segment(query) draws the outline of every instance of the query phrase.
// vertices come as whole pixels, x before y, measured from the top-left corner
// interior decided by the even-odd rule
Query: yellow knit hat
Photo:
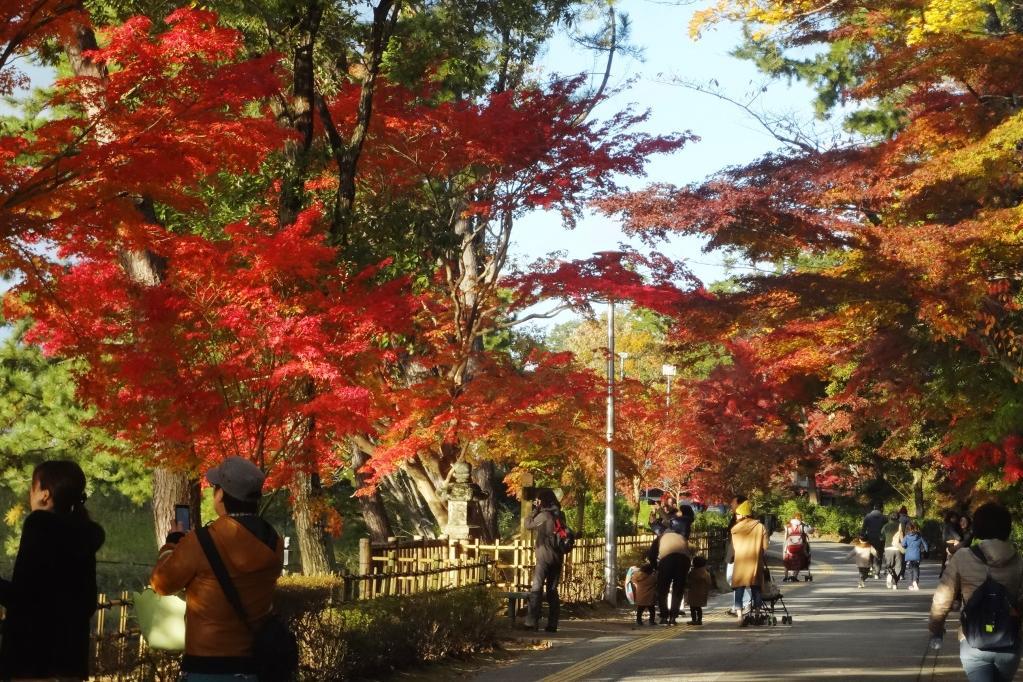
[[[744,516],[750,516],[752,513],[752,505],[748,500],[741,503],[736,509],[736,514]]]

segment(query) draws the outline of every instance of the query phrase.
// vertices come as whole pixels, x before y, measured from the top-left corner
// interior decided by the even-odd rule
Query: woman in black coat
[[[96,553],[104,541],[103,529],[90,520],[85,509],[85,477],[79,465],[69,461],[48,461],[38,466],[33,474],[30,502],[31,511],[24,524],[18,553],[10,581],[0,578],[0,603],[7,611],[0,648],[0,679],[37,678],[84,679],[88,676],[90,619],[97,609]]]

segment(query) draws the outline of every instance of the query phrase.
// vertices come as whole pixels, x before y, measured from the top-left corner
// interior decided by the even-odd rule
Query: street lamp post
[[[606,601],[613,605],[617,605],[617,574],[615,520],[615,459],[612,445],[614,433],[615,336],[614,332],[615,310],[614,299],[608,298],[608,331],[607,375],[606,454],[605,489],[605,562],[604,569],[605,587],[604,596]]]
[[[662,364],[662,374],[666,379],[667,383],[666,404],[669,408],[671,404],[671,392],[672,380],[676,373],[676,369],[674,365],[668,364]]]

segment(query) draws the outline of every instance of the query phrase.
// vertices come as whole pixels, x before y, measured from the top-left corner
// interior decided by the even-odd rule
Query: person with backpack
[[[951,556],[933,597],[930,612],[929,627],[932,649],[940,649],[947,617],[955,600],[960,597],[963,605],[959,634],[961,663],[970,682],[990,681],[1000,682],[1012,680],[1019,666],[1021,653],[1020,614],[1023,607],[1023,559],[1010,541],[1012,517],[1005,507],[996,503],[987,503],[977,509],[973,517],[974,545]]]
[[[11,580],[0,579],[0,603],[7,611],[0,638],[0,679],[85,680],[89,675],[90,621],[97,608],[96,554],[106,538],[103,529],[91,520],[85,508],[86,477],[75,462],[54,460],[41,463],[33,472],[29,500],[31,512],[25,519]]]
[[[157,594],[170,595],[185,590],[186,610],[185,653],[181,662],[182,682],[202,681],[249,682],[287,679],[289,666],[298,665],[293,636],[274,627],[278,622],[272,612],[273,595],[283,568],[283,541],[274,528],[258,514],[265,476],[254,463],[239,457],[228,457],[218,466],[209,470],[205,478],[212,485],[216,521],[191,533],[178,525],[168,536],[149,580]]]
[[[677,619],[680,612],[691,560],[689,553],[688,540],[681,533],[679,524],[671,524],[654,540],[648,552],[647,559],[657,569],[657,593],[659,612],[659,624],[672,626],[677,625]],[[669,592],[671,597],[669,606]]]
[[[528,611],[525,621],[526,628],[534,629],[538,627],[543,598],[548,604],[547,632],[556,632],[558,628],[560,601],[558,590],[565,554],[570,551],[574,536],[568,528],[558,500],[552,489],[544,488],[539,490],[533,504],[533,510],[526,524],[527,529],[536,531],[535,548],[535,564],[529,596]]]

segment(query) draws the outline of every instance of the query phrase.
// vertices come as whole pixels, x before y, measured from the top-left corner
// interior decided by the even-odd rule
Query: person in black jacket
[[[526,528],[536,531],[535,550],[536,561],[529,595],[528,612],[525,622],[526,628],[537,628],[539,623],[542,600],[545,596],[549,607],[546,631],[557,632],[560,607],[558,587],[563,565],[563,555],[560,548],[556,531],[556,519],[564,526],[565,520],[558,501],[552,490],[544,488],[538,491],[532,513],[527,521]]]
[[[7,610],[0,650],[0,680],[24,678],[84,679],[88,676],[90,619],[97,609],[96,553],[104,541],[104,529],[90,520],[85,508],[85,476],[78,464],[68,461],[46,461],[34,470],[30,495],[31,512],[25,521],[11,580],[0,579],[0,602]]]

